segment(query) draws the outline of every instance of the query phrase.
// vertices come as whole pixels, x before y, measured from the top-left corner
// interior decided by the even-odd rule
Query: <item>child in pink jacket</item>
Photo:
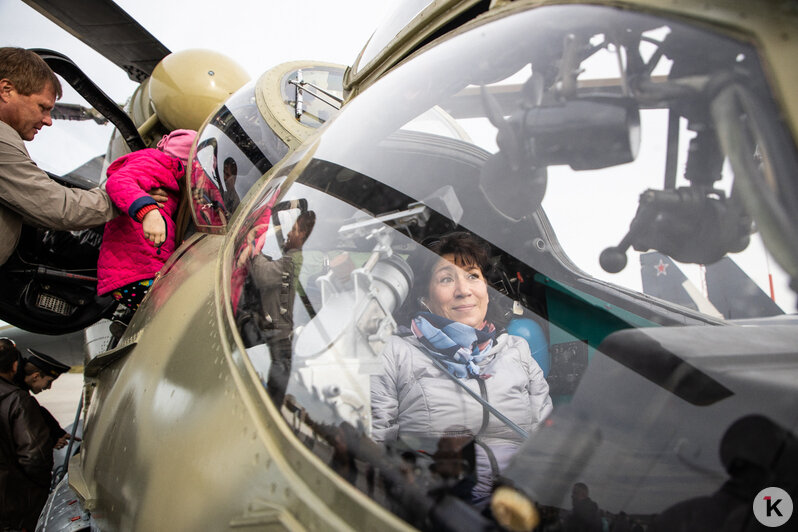
[[[124,155],[113,162],[107,172],[106,190],[115,205],[124,213],[106,224],[98,261],[98,295],[110,293],[116,300],[135,311],[149,289],[155,276],[175,249],[176,241],[174,220],[180,198],[180,183],[184,178],[188,155],[196,134],[194,130],[176,130],[162,138],[155,149],[144,149]],[[161,188],[168,194],[168,200],[161,208],[146,191],[157,187]]]

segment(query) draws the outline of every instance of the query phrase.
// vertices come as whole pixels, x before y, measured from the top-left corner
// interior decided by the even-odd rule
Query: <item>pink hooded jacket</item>
[[[144,149],[123,156],[113,162],[107,172],[106,190],[115,205],[127,215],[121,215],[106,223],[98,261],[98,282],[97,293],[101,295],[133,282],[153,278],[175,249],[175,225],[174,218],[178,207],[179,191],[178,181],[184,177],[185,166],[180,160],[156,149]],[[137,212],[145,206],[156,202],[146,191],[160,187],[167,192],[169,199],[160,211],[166,220],[167,234],[165,242],[158,249],[144,237],[141,225],[135,218]]]

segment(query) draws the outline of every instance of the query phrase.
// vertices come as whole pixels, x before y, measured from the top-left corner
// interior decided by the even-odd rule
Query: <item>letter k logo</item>
[[[753,504],[753,513],[756,519],[763,525],[767,527],[780,527],[789,521],[792,516],[793,510],[793,500],[788,492],[778,487],[773,486],[760,491],[754,499]]]
[[[769,518],[774,512],[780,517],[784,517],[778,508],[778,506],[782,501],[782,499],[779,499],[774,503],[771,496],[765,496],[764,499],[766,502],[766,514]]]

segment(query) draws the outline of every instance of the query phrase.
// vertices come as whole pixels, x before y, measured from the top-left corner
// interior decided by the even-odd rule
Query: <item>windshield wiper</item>
[[[332,93],[312,83],[303,80],[302,71],[301,69],[297,71],[297,79],[288,81],[288,83],[296,87],[295,112],[296,118],[300,118],[304,112],[304,99],[302,93],[303,91],[307,92],[321,101],[339,111],[344,101]],[[333,101],[331,101],[325,98],[329,98]]]

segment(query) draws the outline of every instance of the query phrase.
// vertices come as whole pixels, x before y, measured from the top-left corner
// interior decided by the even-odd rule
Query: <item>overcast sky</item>
[[[295,0],[279,2],[268,0],[257,2],[238,0],[211,2],[180,0],[117,0],[118,4],[172,51],[190,48],[207,48],[223,53],[234,59],[255,78],[271,67],[284,62],[305,59],[351,64],[371,34],[394,4],[396,0]],[[19,0],[0,0],[0,46],[19,46],[27,48],[49,48],[67,55],[110,96],[123,104],[137,86],[120,69]],[[79,123],[58,121],[53,127],[42,130],[28,147],[32,157],[43,168],[61,174],[68,172],[86,160],[104,152],[110,130],[87,122]],[[66,85],[63,102],[84,104],[82,99]]]

